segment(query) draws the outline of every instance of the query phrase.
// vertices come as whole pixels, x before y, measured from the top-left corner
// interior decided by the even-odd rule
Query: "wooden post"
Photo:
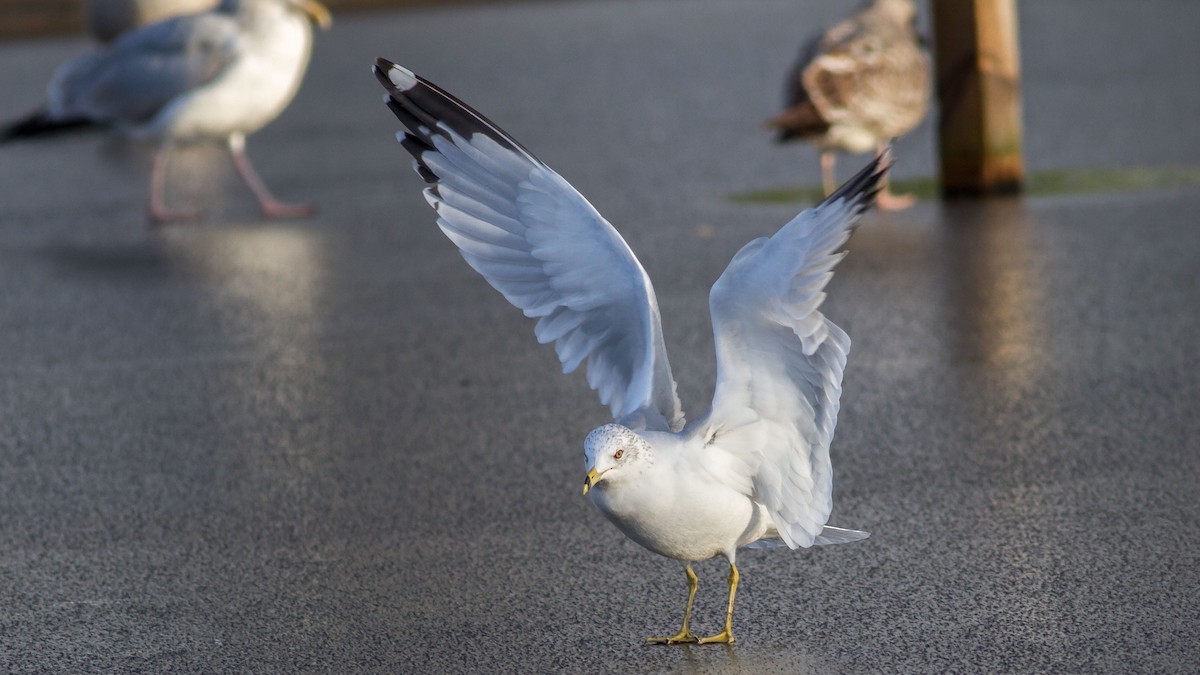
[[[932,0],[939,115],[938,126],[942,191],[945,196],[979,196],[1016,193],[1022,189],[1023,177],[1020,73],[1015,0]]]

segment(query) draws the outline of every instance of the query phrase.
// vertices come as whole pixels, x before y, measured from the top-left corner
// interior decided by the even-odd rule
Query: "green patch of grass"
[[[1037,172],[1031,176],[1027,194],[1037,196],[1047,196],[1069,194],[1136,191],[1156,188],[1200,185],[1200,167],[1167,166],[1163,167],[1139,167],[1117,170],[1057,170]]]
[[[1030,174],[1027,178],[1024,195],[1033,197],[1112,192],[1129,192],[1156,188],[1200,185],[1200,167],[1167,166],[1163,167],[1138,167],[1127,169],[1074,169],[1041,171]],[[730,201],[743,204],[772,204],[817,203],[823,198],[822,188],[815,186],[799,186],[752,191],[730,195]],[[893,180],[891,189],[898,194],[915,194],[921,201],[939,197],[939,186],[933,177]]]

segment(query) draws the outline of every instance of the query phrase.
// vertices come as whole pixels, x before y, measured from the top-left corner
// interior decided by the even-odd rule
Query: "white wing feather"
[[[625,241],[571,185],[479,113],[433,84],[381,58],[374,72],[388,91],[387,104],[409,131],[400,140],[416,161],[415,170],[435,185],[425,190],[426,199],[437,212],[439,226],[471,266],[527,316],[538,319],[534,332],[541,343],[553,343],[565,372],[571,372],[587,359],[587,381],[622,424],[639,429],[679,430],[684,420],[663,342],[658,308],[650,280]]]
[[[842,375],[850,345],[849,336],[819,312],[827,282],[858,217],[867,206],[889,161],[886,152],[820,205],[802,213],[771,237],[753,240],[738,253],[710,291],[710,302],[717,355],[717,382],[711,411],[693,427],[707,439],[701,460],[716,476],[765,505],[783,541],[792,548],[822,543],[822,532],[832,507],[832,473],[829,450],[837,420]]]
[[[239,26],[234,16],[215,11],[206,13],[175,17],[127,32],[109,46],[80,56],[59,68],[51,82],[48,93],[51,112],[60,117],[82,116],[95,121],[134,124],[146,121],[176,97],[211,82],[237,57],[242,42]]]

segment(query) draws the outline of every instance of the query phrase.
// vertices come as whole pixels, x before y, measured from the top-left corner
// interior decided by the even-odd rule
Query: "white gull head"
[[[584,486],[584,494],[601,481],[612,484],[617,483],[638,474],[652,463],[652,451],[650,445],[640,436],[632,430],[619,424],[606,424],[591,431],[584,441],[585,463],[588,471]]]

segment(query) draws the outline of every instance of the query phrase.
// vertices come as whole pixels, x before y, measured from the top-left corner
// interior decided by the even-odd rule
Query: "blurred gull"
[[[99,42],[108,43],[115,39],[121,34],[131,29],[156,22],[174,16],[210,10],[217,5],[217,0],[88,0],[86,7],[85,18],[88,33]]]
[[[205,140],[226,141],[236,169],[255,195],[265,217],[298,217],[312,214],[312,206],[284,203],[274,198],[254,170],[245,151],[245,137],[269,123],[283,111],[295,95],[308,64],[312,41],[312,22],[326,28],[331,22],[329,11],[315,0],[223,0],[215,10],[172,18],[125,33],[112,44],[83,55],[58,68],[49,87],[46,107],[0,131],[0,142],[87,125],[110,125],[134,139],[152,138],[161,141],[153,162],[148,210],[152,223],[196,217],[196,211],[175,211],[166,207],[163,197],[167,155],[174,144]]]
[[[801,138],[819,148],[824,192],[830,194],[835,186],[835,151],[854,152],[880,151],[896,137],[906,134],[919,124],[927,112],[931,84],[930,61],[927,49],[914,24],[917,10],[911,0],[873,0],[859,12],[829,29],[806,45],[787,79],[787,109],[767,124],[777,131],[780,143]],[[891,195],[885,183],[876,201],[879,209],[903,209],[915,202],[912,196]]]
[[[887,171],[887,151],[819,205],[800,214],[770,238],[759,238],[744,246],[711,289],[710,302],[717,357],[717,380],[712,407],[698,419],[686,424],[665,349],[655,294],[647,275],[623,239],[572,186],[489,120],[430,82],[384,59],[376,60],[375,74],[388,93],[384,100],[408,131],[397,137],[415,160],[415,170],[430,184],[424,194],[437,213],[437,223],[475,270],[529,317],[539,319],[534,330],[540,343],[553,342],[566,373],[587,360],[587,379],[618,422],[593,430],[583,443],[587,470],[583,489],[600,511],[630,538],[653,552],[685,562],[689,593],[681,631],[669,637],[649,638],[650,643],[733,642],[731,623],[738,578],[735,556],[740,547],[805,547],[861,540],[868,533],[825,526],[832,507],[832,475],[829,453],[838,411],[842,373],[850,343],[848,335],[817,311],[842,248]],[[721,555],[730,563],[728,607],[722,632],[699,639],[689,629],[697,579],[690,563]]]

